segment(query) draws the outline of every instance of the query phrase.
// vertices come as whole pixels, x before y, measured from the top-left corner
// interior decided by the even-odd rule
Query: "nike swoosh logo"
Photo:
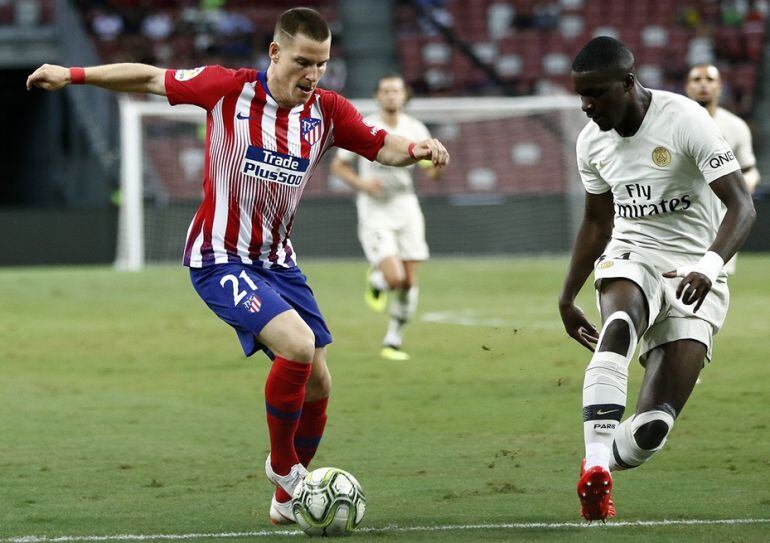
[[[240,112],[237,112],[236,117],[239,120],[254,120],[257,118],[255,117],[251,117],[242,115]]]
[[[605,415],[619,411],[618,409],[614,409],[614,410],[603,411],[601,410],[597,410],[596,414],[600,416],[603,415]]]

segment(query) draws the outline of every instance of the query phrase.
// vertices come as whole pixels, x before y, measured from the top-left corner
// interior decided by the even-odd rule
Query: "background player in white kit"
[[[756,159],[753,151],[751,131],[745,121],[736,115],[718,105],[722,94],[722,82],[721,75],[716,66],[709,64],[698,64],[689,70],[685,87],[686,94],[705,108],[717,124],[729,146],[733,151],[740,166],[749,192],[753,193],[760,180],[760,175],[756,165]],[[734,274],[736,266],[736,257],[732,257],[725,265],[725,271],[729,274]]]
[[[712,338],[724,321],[729,299],[723,262],[733,256],[745,240],[755,219],[753,204],[732,151],[705,110],[684,96],[644,88],[635,78],[633,54],[614,38],[601,37],[591,40],[573,60],[571,79],[590,121],[577,138],[578,167],[586,191],[585,210],[558,305],[567,334],[594,352],[584,376],[583,413],[586,454],[577,488],[583,518],[600,521],[615,514],[610,471],[639,466],[663,446],[704,365],[711,355]],[[626,404],[628,367],[638,344],[645,373],[634,415],[620,423]],[[573,301],[593,269],[603,327],[599,333]],[[719,202],[711,196],[712,190],[728,209],[719,222]]]
[[[428,259],[429,253],[425,237],[424,218],[414,190],[411,168],[396,168],[358,159],[358,172],[351,166],[358,156],[346,150],[339,150],[332,164],[332,172],[358,191],[357,202],[359,240],[371,266],[364,299],[372,309],[379,312],[385,309],[387,302],[387,290],[393,291],[388,329],[383,341],[381,357],[392,360],[409,360],[409,355],[401,349],[405,325],[415,313],[418,299],[418,265]],[[380,108],[378,112],[368,116],[365,120],[392,133],[418,141],[431,137],[427,127],[420,121],[404,113],[403,109],[409,97],[403,77],[396,75],[387,75],[378,80],[375,96]],[[427,174],[434,179],[439,178],[442,171],[427,161]]]

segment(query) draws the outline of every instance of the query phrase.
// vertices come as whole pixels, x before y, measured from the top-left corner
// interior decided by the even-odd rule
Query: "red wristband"
[[[408,149],[408,153],[410,157],[414,160],[418,160],[416,156],[414,155],[413,151],[416,144],[417,143],[413,142],[409,144]]]
[[[69,69],[71,81],[70,84],[85,84],[85,69],[82,67],[72,67]]]

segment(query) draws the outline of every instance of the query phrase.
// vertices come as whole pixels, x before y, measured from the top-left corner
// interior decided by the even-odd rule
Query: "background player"
[[[27,86],[56,91],[69,84],[87,83],[114,91],[150,93],[168,97],[169,104],[195,104],[207,110],[207,140],[204,199],[189,228],[183,256],[196,291],[216,314],[235,329],[246,356],[262,349],[274,359],[264,388],[271,450],[265,465],[267,476],[277,487],[271,503],[270,518],[277,523],[294,522],[288,497],[304,474],[323,434],[331,379],[326,363],[326,346],[332,339],[305,277],[299,270],[289,236],[302,190],[324,152],[332,144],[393,166],[406,166],[427,158],[440,168],[448,162],[448,153],[438,140],[429,139],[416,143],[367,125],[349,102],[337,94],[317,88],[329,60],[331,36],[327,23],[315,10],[299,8],[285,11],[278,20],[269,50],[270,64],[266,72],[210,66],[187,70],[166,70],[143,64],[113,64],[82,69],[44,64],[28,77]]]
[[[359,241],[372,268],[368,274],[365,295],[366,302],[375,311],[384,311],[387,301],[387,290],[394,291],[390,306],[390,321],[381,352],[383,358],[394,360],[409,360],[409,355],[401,349],[405,326],[416,310],[418,298],[418,265],[429,257],[425,234],[424,218],[414,190],[411,169],[397,168],[358,159],[358,173],[351,165],[358,157],[349,151],[339,150],[332,163],[332,172],[358,191],[357,202]],[[423,123],[402,111],[409,97],[404,80],[399,75],[387,75],[378,80],[375,96],[380,110],[364,120],[395,134],[417,141],[430,138],[430,133]],[[426,167],[429,175],[438,180],[442,170],[434,167],[428,160]]]
[[[578,167],[586,191],[585,210],[558,305],[567,334],[594,352],[585,373],[583,393],[584,434],[586,451],[577,488],[584,519],[603,520],[615,514],[611,497],[612,481],[610,470],[637,467],[662,448],[677,416],[681,413],[705,361],[711,357],[712,338],[724,321],[729,299],[723,262],[733,256],[748,235],[756,213],[735,157],[705,110],[683,96],[644,88],[635,78],[633,53],[614,38],[600,37],[590,41],[573,60],[571,79],[590,121],[577,138]],[[640,337],[640,358],[646,370],[634,415],[620,423],[626,402],[628,367]],[[603,325],[600,334],[573,301],[594,267],[597,294]],[[728,208],[719,224],[719,205],[711,190]]]
[[[756,159],[753,151],[751,131],[744,120],[718,105],[722,92],[722,82],[721,75],[716,66],[709,64],[702,64],[692,67],[688,73],[685,88],[687,95],[705,108],[714,120],[737,159],[749,190],[752,194],[760,180],[760,175],[756,165]],[[725,266],[725,270],[729,274],[735,273],[737,255],[729,260]]]

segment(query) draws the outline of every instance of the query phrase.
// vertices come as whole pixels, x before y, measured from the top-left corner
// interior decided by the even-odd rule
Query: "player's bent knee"
[[[312,363],[313,354],[315,349],[314,342],[314,338],[311,331],[311,334],[309,338],[298,338],[282,349],[278,354],[283,357],[293,361],[300,362]]]

